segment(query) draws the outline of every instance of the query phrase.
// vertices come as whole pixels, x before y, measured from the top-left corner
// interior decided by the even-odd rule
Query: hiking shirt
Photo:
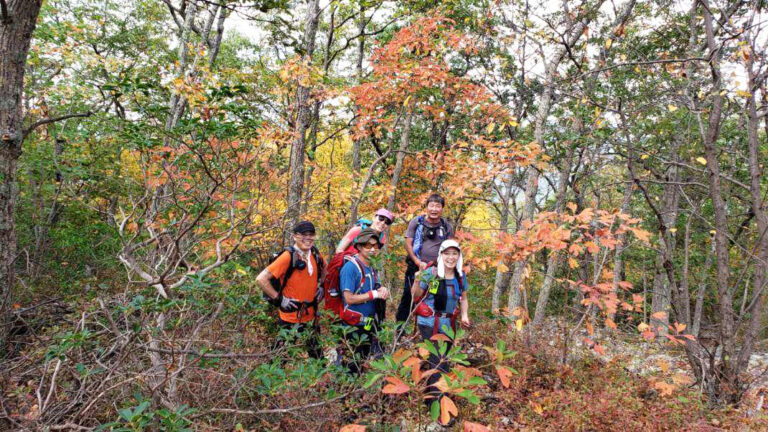
[[[463,277],[463,286],[459,287],[458,278],[446,279],[446,289],[447,293],[446,310],[437,312],[444,312],[451,315],[459,305],[458,304],[462,293],[467,291],[469,287],[467,282],[466,273]],[[429,284],[423,280],[419,282],[421,289],[427,293],[424,302],[434,311],[435,295],[428,292]],[[417,316],[417,324],[420,326],[434,327],[434,317],[427,317]],[[451,322],[449,317],[439,317],[439,332],[444,333],[442,329],[444,325],[451,329]],[[436,271],[427,273],[427,279],[437,278]]]
[[[308,266],[301,270],[295,267],[290,277],[285,283],[282,293],[285,297],[292,298],[304,302],[312,302],[317,291],[319,273],[318,269],[318,265],[311,251],[308,255],[314,270],[311,276],[308,271]],[[299,311],[293,312],[284,312],[279,310],[279,316],[281,320],[292,323],[304,323],[313,320],[315,315],[315,308],[302,307]],[[285,251],[267,267],[268,272],[277,279],[281,279],[285,274],[290,266],[291,256],[290,252]]]
[[[357,264],[363,264],[362,268],[365,274],[364,282],[362,287],[360,286],[362,275],[358,269],[355,261],[346,260],[342,268],[340,274],[340,286],[342,293],[348,291],[354,294],[365,294],[374,289],[376,281],[373,269],[369,266],[364,265],[362,261],[358,261]],[[348,306],[348,309],[362,314],[364,318],[370,317],[375,315],[375,308],[374,299],[366,302]],[[360,326],[364,325],[363,320],[361,320]]]
[[[424,233],[426,227],[434,228],[438,229],[441,224],[432,224],[428,222],[426,216],[418,216],[411,220],[406,231],[406,237],[414,239],[414,253],[421,261],[428,262],[436,262],[440,245],[444,239],[454,238],[453,226],[446,219],[440,218],[444,222],[448,232],[444,234],[442,240],[439,234],[436,234],[433,239],[429,239]],[[417,254],[417,241],[416,237],[418,233],[420,224],[418,218],[423,217],[423,226],[421,227],[422,237],[421,251]]]

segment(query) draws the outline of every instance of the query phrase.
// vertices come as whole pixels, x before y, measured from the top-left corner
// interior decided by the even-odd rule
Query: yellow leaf
[[[648,324],[644,323],[639,323],[637,327],[638,331],[643,332],[649,329],[650,327]]]
[[[498,267],[497,265],[497,270],[502,273],[508,272],[509,271],[509,267],[507,265],[503,263],[499,263]]]
[[[490,122],[492,123],[489,123],[486,129],[487,134],[491,134],[495,130],[496,124],[495,126],[495,122]]]
[[[707,160],[703,157],[699,157],[695,160],[700,164],[706,166],[707,164]]]
[[[606,49],[610,49],[612,45],[613,41],[611,38],[608,38],[605,42],[605,47]]]
[[[515,321],[516,327],[516,328],[518,331],[522,330],[524,324],[524,320],[523,319],[519,319]]]
[[[574,269],[579,267],[579,262],[573,258],[569,258],[568,262],[571,269]]]
[[[649,155],[645,154],[644,154],[640,156],[641,160],[645,160],[649,158]]]
[[[736,92],[737,96],[747,98],[751,97],[751,93],[747,91],[741,90],[737,90]]]
[[[411,98],[410,94],[404,101],[403,104],[403,106],[407,106]]]
[[[511,120],[507,123],[511,126],[509,127],[514,127],[512,128],[519,126],[519,123],[515,120]]]
[[[674,234],[675,233],[677,232],[677,228],[671,228],[670,227],[669,232]]]
[[[678,108],[676,106],[669,104],[667,107],[670,112],[673,112],[677,110]]]

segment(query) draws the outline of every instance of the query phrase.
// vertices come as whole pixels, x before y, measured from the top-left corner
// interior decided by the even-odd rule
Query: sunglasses
[[[369,249],[378,249],[379,247],[378,243],[366,243],[359,246],[362,248]]]
[[[378,217],[377,215],[378,220],[383,222],[388,226],[389,226],[394,222],[391,220],[383,216],[379,215]]]

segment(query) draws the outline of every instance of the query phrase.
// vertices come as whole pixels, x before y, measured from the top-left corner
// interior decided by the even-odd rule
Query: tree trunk
[[[358,31],[360,35],[356,56],[356,66],[357,84],[362,83],[363,77],[363,63],[365,51],[365,32],[366,24],[365,7],[361,6],[358,27]],[[359,186],[359,180],[361,172],[361,149],[362,139],[354,139],[353,143],[352,160],[352,167],[354,178],[352,188],[352,193],[355,194]],[[349,223],[352,224],[357,220],[358,206],[354,205],[351,209]],[[357,125],[356,120],[353,126],[353,130]]]
[[[551,251],[548,257],[546,274],[540,290],[537,302],[533,321],[534,329],[542,324],[545,316],[551,289],[553,284],[559,261],[559,255],[558,251]],[[575,152],[576,143],[570,143],[559,174],[559,181],[556,196],[555,212],[559,213],[562,212],[565,206],[568,182]],[[575,128],[578,135],[581,131],[582,122],[577,116]]]
[[[7,15],[0,16],[0,84],[0,355],[5,351],[10,322],[8,318],[13,297],[13,289],[15,282],[14,264],[17,244],[14,215],[17,192],[16,178],[17,164],[24,138],[22,100],[26,62],[31,39],[43,0],[9,0],[7,4]]]
[[[714,238],[716,263],[716,283],[718,299],[719,334],[718,341],[721,347],[718,370],[714,372],[718,378],[711,382],[707,390],[711,398],[718,401],[738,401],[738,378],[733,366],[735,355],[733,291],[729,284],[730,274],[727,207],[724,197],[724,188],[721,182],[721,174],[718,156],[717,142],[721,125],[722,110],[724,102],[722,94],[722,79],[720,68],[721,47],[716,42],[712,16],[708,0],[699,0],[703,7],[701,13],[704,17],[704,22],[710,69],[712,80],[712,99],[707,126],[700,120],[700,131],[706,157],[709,182],[709,195],[713,205],[715,232]]]
[[[290,179],[288,189],[287,207],[284,218],[285,224],[283,240],[285,244],[290,244],[291,228],[299,221],[301,214],[301,200],[303,195],[304,177],[304,161],[306,145],[306,133],[309,125],[311,108],[309,103],[310,87],[299,85],[297,92],[297,115],[294,140],[291,148],[290,163]],[[311,64],[319,18],[319,0],[310,0],[306,18],[306,24],[304,38],[304,48],[303,59],[307,64]]]
[[[395,205],[397,185],[398,185],[404,166],[404,161],[409,144],[410,134],[413,112],[411,108],[407,107],[407,112],[405,115],[405,120],[401,138],[400,146],[396,156],[396,163],[390,185],[390,193],[387,206],[388,210],[393,211]]]
[[[491,312],[495,314],[499,312],[501,297],[505,292],[509,285],[510,278],[513,273],[509,270],[503,271],[497,268],[492,298]],[[502,201],[502,210],[500,216],[500,220],[499,227],[501,232],[506,233],[508,229],[509,211],[515,179],[514,173],[510,172],[506,187]],[[500,265],[504,263],[503,256],[499,261]]]
[[[757,227],[755,248],[757,256],[754,264],[753,293],[750,304],[744,311],[749,320],[737,361],[737,372],[745,371],[761,331],[763,322],[766,312],[766,301],[768,297],[765,292],[768,281],[766,277],[766,268],[768,268],[768,216],[763,198],[764,194],[761,187],[762,173],[759,156],[760,144],[758,137],[758,130],[760,119],[757,113],[757,103],[755,94],[759,85],[754,69],[754,56],[751,56],[747,63],[748,80],[750,95],[747,101],[746,111],[749,152],[749,164],[751,205]]]
[[[546,122],[552,103],[558,66],[568,51],[581,37],[591,18],[585,17],[569,26],[566,32],[567,36],[566,45],[559,48],[545,68],[544,89],[537,111],[534,126],[534,139],[539,145],[543,145],[543,139],[545,132]],[[524,206],[522,216],[523,220],[533,220],[535,205],[535,200],[538,190],[538,171],[530,165],[527,169]],[[510,284],[507,307],[509,313],[521,306],[521,297],[520,292],[526,261],[515,262],[515,269]],[[597,10],[604,1],[600,0],[594,9]]]

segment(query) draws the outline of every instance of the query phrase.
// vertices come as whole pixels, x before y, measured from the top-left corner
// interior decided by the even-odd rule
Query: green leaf
[[[431,403],[430,410],[430,414],[433,421],[437,421],[438,418],[440,414],[440,406],[439,401],[440,400],[436,399]]]
[[[370,376],[362,388],[366,389],[370,387],[384,376],[385,375],[381,373],[377,373]]]

